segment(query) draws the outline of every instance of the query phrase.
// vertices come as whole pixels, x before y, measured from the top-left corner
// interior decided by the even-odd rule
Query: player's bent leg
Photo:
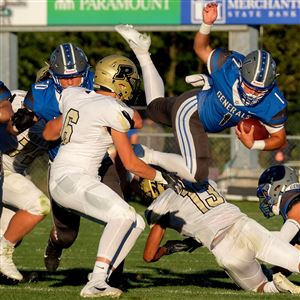
[[[63,249],[69,248],[73,244],[77,237],[79,229],[80,223],[80,216],[73,213],[65,209],[59,205],[52,199],[51,202],[52,210],[53,226],[51,230],[50,235],[44,254],[44,263],[48,271],[52,273],[56,271],[59,266]]]
[[[276,265],[291,271],[299,273],[300,252],[298,249],[287,242],[283,241],[277,237],[269,231],[254,220],[250,219],[246,226],[243,229],[244,235],[248,240],[255,252],[255,257],[261,261],[268,263],[272,265]]]
[[[210,149],[208,137],[204,127],[199,118],[198,111],[198,106],[197,93],[201,90],[192,90],[181,94],[172,109],[171,116],[172,114],[172,127],[174,135],[176,138],[187,169],[196,182],[201,182],[207,179],[208,175],[208,169],[210,161]]]
[[[26,177],[20,174],[16,173],[12,173],[8,171],[5,171],[5,175],[3,187],[3,203],[8,206],[13,207],[20,210],[24,210],[34,215],[38,215],[47,216],[50,212],[50,201],[46,195],[39,189],[35,186],[33,182]]]

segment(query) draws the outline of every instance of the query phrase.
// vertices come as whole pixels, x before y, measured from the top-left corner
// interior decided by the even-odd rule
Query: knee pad
[[[110,219],[126,219],[132,222],[133,224],[136,220],[136,215],[137,215],[134,208],[131,206],[126,207],[121,207],[117,205],[113,208],[113,217]]]

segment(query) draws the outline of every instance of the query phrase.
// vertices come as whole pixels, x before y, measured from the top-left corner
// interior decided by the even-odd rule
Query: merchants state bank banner
[[[43,26],[47,27],[58,26],[90,26],[113,25],[122,23],[126,23],[138,25],[160,26],[169,25],[190,25],[202,23],[202,10],[203,6],[212,1],[202,0],[47,0],[0,0],[0,31],[2,26]],[[215,0],[218,4],[218,16],[217,24],[231,25],[238,24],[250,25],[271,24],[300,24],[300,0]]]

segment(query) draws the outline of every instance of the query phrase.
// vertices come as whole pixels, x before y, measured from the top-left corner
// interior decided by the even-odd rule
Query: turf
[[[121,298],[137,300],[152,299],[162,300],[205,299],[285,299],[298,298],[297,296],[282,294],[263,295],[243,291],[238,288],[217,265],[212,255],[204,248],[197,249],[192,253],[179,253],[166,257],[155,263],[147,264],[142,260],[143,248],[150,228],[147,227],[126,260],[124,273],[126,291]],[[52,275],[46,272],[43,262],[43,253],[46,245],[51,224],[51,218],[47,216],[47,219],[37,226],[33,232],[28,235],[14,253],[14,260],[20,271],[26,276],[37,271],[38,281],[13,285],[9,285],[1,278],[0,291],[0,299],[6,300],[15,299],[25,300],[40,299],[70,300],[82,299],[79,295],[81,289],[86,283],[88,274],[92,269],[97,249],[98,241],[103,227],[90,221],[82,219],[79,236],[73,246],[63,252],[61,264],[57,272]],[[235,202],[243,211],[272,230],[278,229],[282,223],[279,217],[267,220],[261,215],[255,202]],[[176,239],[181,237],[175,232],[169,229],[166,239]],[[143,213],[145,206],[140,203],[131,203],[139,213]],[[295,284],[300,284],[300,276],[294,275],[290,277]]]

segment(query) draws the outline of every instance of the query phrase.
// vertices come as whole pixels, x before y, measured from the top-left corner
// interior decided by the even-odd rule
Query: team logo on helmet
[[[94,80],[94,89],[106,89],[110,91],[115,93],[120,100],[125,101],[133,99],[136,95],[139,89],[140,83],[140,78],[135,64],[128,58],[123,56],[117,55],[111,55],[100,60],[96,65],[95,75]]]
[[[291,168],[284,165],[276,165],[269,168],[263,172],[259,179],[257,191],[257,196],[259,199],[259,206],[265,217],[269,218],[270,217],[279,214],[280,208],[280,204],[282,195],[291,184],[298,183],[298,177],[295,171]]]

